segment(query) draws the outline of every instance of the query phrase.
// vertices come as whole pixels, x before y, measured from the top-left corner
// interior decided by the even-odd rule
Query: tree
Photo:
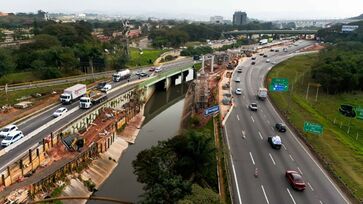
[[[0,49],[0,77],[1,77],[7,74],[11,73],[15,70],[16,64],[14,62],[10,52],[9,51],[4,49]]]
[[[36,35],[33,40],[33,42],[27,45],[25,45],[21,48],[23,48],[27,46],[32,49],[47,49],[53,47],[57,47],[61,46],[61,44],[57,38],[53,36],[46,34],[39,34],[41,35]]]
[[[6,37],[6,36],[1,30],[0,32],[0,42],[4,42]]]

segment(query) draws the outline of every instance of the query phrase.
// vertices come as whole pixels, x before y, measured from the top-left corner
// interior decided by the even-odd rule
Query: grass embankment
[[[143,54],[141,56],[139,49],[135,48],[130,48],[130,60],[127,64],[128,67],[152,65],[155,60],[163,53],[167,51],[168,50],[146,50],[148,49],[143,50]]]
[[[17,73],[13,73],[0,77],[0,84],[4,85],[7,84],[11,84],[22,83],[26,82],[35,81],[39,80],[39,77],[37,76],[32,72],[21,72]]]
[[[271,78],[278,77],[288,78],[290,85],[290,93],[270,93],[271,98],[274,103],[281,111],[292,125],[298,130],[307,142],[324,161],[324,166],[335,175],[340,180],[344,183],[357,199],[363,200],[363,120],[354,119],[350,120],[339,113],[338,109],[341,104],[350,104],[363,106],[363,92],[358,92],[335,95],[328,95],[320,88],[317,102],[315,100],[316,88],[311,86],[309,91],[308,100],[306,100],[306,91],[309,82],[314,82],[311,78],[311,66],[317,57],[316,53],[311,55],[298,56],[281,63],[272,69],[267,78],[267,84]],[[303,132],[303,127],[304,121],[309,121],[318,123],[324,125],[324,132],[322,136],[314,135]]]

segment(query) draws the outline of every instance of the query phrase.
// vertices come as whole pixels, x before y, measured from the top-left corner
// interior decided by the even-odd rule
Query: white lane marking
[[[293,197],[288,188],[287,187],[287,191],[291,198],[294,204],[296,204],[296,203]]]
[[[262,108],[261,111],[262,112],[263,112]]]
[[[252,122],[255,122],[252,116],[251,117]]]
[[[252,160],[253,165],[255,165],[255,161],[254,160],[251,152],[249,152],[251,160]]]
[[[287,129],[288,129],[290,133],[296,141],[309,157],[319,169],[323,174],[326,178],[332,185],[339,194],[343,199],[346,203],[350,203],[340,190],[338,188],[336,185],[330,178],[317,162],[308,151],[297,138],[297,137],[291,130],[287,125]],[[282,122],[282,117],[280,115],[271,104],[271,101],[267,98],[269,105],[271,105],[272,109],[281,120]]]
[[[271,127],[274,132],[276,130],[272,127]]]
[[[262,141],[263,139],[263,137],[261,133],[259,131],[258,133],[260,137]]]
[[[242,136],[245,140],[246,138],[245,131],[243,129],[242,131]]]
[[[308,185],[313,192],[314,190],[309,182],[308,181]]]
[[[236,185],[237,195],[238,195],[239,203],[242,204],[242,202],[239,188],[238,183],[237,177],[234,164],[233,163],[232,154],[230,154],[230,158],[233,172]],[[229,139],[227,131],[227,126],[225,126],[225,130],[227,141],[227,143],[229,151],[230,153],[230,146]]]
[[[236,114],[237,120],[240,120],[239,116],[237,115]]]
[[[269,152],[269,155],[274,165],[276,165],[276,164],[271,154]]]
[[[261,187],[261,188],[265,197],[267,204],[269,204],[269,201],[264,188],[262,184]]]
[[[287,150],[286,146],[283,144],[282,145],[285,150]]]
[[[320,204],[324,204],[323,203],[320,199],[319,202]]]
[[[293,156],[292,158],[291,154],[289,154],[290,159],[293,161],[294,161]]]
[[[298,166],[297,168],[301,175],[303,175],[303,174],[300,168]]]

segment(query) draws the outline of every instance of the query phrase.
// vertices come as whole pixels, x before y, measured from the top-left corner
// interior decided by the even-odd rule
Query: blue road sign
[[[206,109],[205,108],[204,115],[206,116],[210,115],[214,113],[219,112],[219,106],[217,105],[215,106],[210,107]]]

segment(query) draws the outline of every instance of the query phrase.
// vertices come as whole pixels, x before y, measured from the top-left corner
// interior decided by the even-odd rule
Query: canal
[[[187,90],[187,84],[182,84],[184,85],[171,86],[168,91],[156,91],[147,103],[145,107],[145,120],[134,144],[130,145],[120,158],[118,165],[110,176],[95,194],[95,196],[103,196],[118,199],[123,201],[136,203],[141,200],[139,196],[143,194],[142,184],[137,182],[137,179],[133,172],[132,161],[136,159],[137,154],[141,151],[157,144],[159,141],[168,139],[178,134],[180,126],[184,102],[184,97]],[[88,204],[96,204],[97,202],[93,201],[89,201]]]

